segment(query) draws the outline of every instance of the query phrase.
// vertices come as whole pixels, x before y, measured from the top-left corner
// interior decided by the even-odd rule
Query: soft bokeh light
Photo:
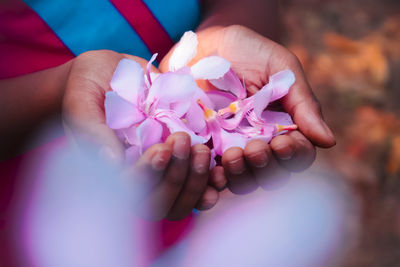
[[[104,163],[91,149],[77,151],[71,148],[61,147],[43,160],[41,168],[37,168],[38,172],[29,176],[36,179],[36,183],[25,220],[25,240],[31,263],[35,266],[46,267],[95,266],[137,266],[141,259],[138,253],[141,250],[138,243],[140,231],[132,213],[131,197],[134,193],[128,185],[121,179],[118,170]]]
[[[338,183],[333,183],[318,174],[309,174],[305,176],[296,175],[284,185],[272,191],[267,192],[260,190],[248,196],[226,196],[214,210],[208,212],[204,212],[199,215],[195,229],[187,239],[168,252],[157,262],[153,266],[269,266],[337,266],[343,255],[353,242],[357,234],[347,235],[346,230],[347,219],[346,214],[352,202],[347,191]]]

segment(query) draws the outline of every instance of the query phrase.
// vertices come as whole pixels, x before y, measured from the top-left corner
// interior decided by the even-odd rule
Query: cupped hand
[[[296,81],[287,95],[279,101],[279,107],[291,115],[299,130],[275,137],[269,144],[259,140],[248,143],[244,150],[236,147],[228,149],[223,155],[222,160],[225,176],[228,182],[228,186],[232,192],[241,194],[253,191],[259,186],[267,188],[270,180],[276,177],[289,177],[290,172],[303,170],[309,167],[314,161],[316,154],[315,146],[326,148],[332,147],[335,143],[335,139],[331,131],[324,121],[319,103],[312,91],[308,83],[300,63],[296,56],[284,47],[268,39],[245,27],[235,25],[226,27],[212,27],[198,32],[199,45],[197,54],[191,63],[194,63],[203,57],[215,54],[223,57],[230,62],[232,68],[240,78],[243,78],[249,94],[253,94],[268,82],[270,76],[280,71],[289,69],[294,72]],[[168,54],[160,65],[162,71],[168,68]],[[210,84],[203,83],[205,88]]]
[[[204,145],[190,146],[190,137],[184,133],[176,133],[168,137],[165,143],[152,146],[143,154],[135,166],[128,166],[125,172],[132,180],[134,186],[142,177],[137,173],[139,169],[152,173],[148,180],[154,182],[148,184],[149,191],[143,196],[138,207],[142,214],[150,219],[157,219],[167,218],[173,220],[181,219],[190,213],[193,208],[204,209],[211,208],[216,202],[218,198],[218,192],[213,188],[207,185],[209,175],[210,151],[208,147]],[[145,69],[147,61],[138,57],[118,53],[111,51],[103,50],[87,52],[73,60],[65,90],[63,101],[63,119],[65,130],[72,141],[77,143],[88,142],[97,147],[102,156],[117,163],[122,163],[124,158],[124,148],[114,131],[106,125],[104,106],[105,93],[110,90],[110,81],[119,61],[123,58],[129,58],[138,62]],[[158,72],[157,68],[153,68],[152,72]]]
[[[215,205],[218,199],[218,193],[216,189],[208,185],[210,159],[211,155],[210,149],[206,145],[198,144],[191,146],[189,135],[183,132],[176,132],[168,137],[165,143],[154,145],[147,150],[145,152],[135,165],[127,171],[128,177],[134,177],[134,182],[138,185],[135,187],[144,189],[141,195],[136,201],[136,209],[143,217],[156,220],[164,218],[171,220],[178,220],[183,218],[190,214],[194,208],[201,210],[205,210],[210,208]]]

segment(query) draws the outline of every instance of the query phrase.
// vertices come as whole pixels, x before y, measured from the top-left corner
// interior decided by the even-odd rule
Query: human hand
[[[199,41],[198,52],[191,64],[204,57],[215,53],[231,62],[231,66],[240,78],[244,78],[246,87],[250,94],[253,94],[268,82],[269,76],[282,70],[289,69],[295,73],[296,81],[289,92],[279,103],[279,107],[289,113],[300,130],[275,137],[269,144],[259,140],[248,143],[244,150],[236,147],[228,149],[222,157],[222,163],[229,188],[232,192],[241,194],[253,191],[259,186],[267,189],[270,178],[288,176],[293,171],[300,171],[310,167],[316,156],[315,146],[327,148],[335,144],[334,136],[323,120],[320,105],[308,84],[300,63],[296,57],[288,50],[282,46],[244,27],[235,25],[227,27],[214,27],[206,29],[197,33]],[[160,70],[167,70],[169,54],[160,65]],[[206,88],[210,85],[204,83],[202,87]]]
[[[164,143],[154,145],[145,151],[136,164],[127,171],[128,177],[132,177],[136,188],[140,188],[142,191],[139,197],[135,202],[136,210],[144,217],[149,219],[158,220],[164,218],[171,220],[177,220],[182,219],[191,213],[194,208],[201,210],[205,210],[210,208],[215,205],[218,199],[218,193],[215,188],[207,185],[209,174],[209,169],[211,154],[210,149],[205,145],[201,144],[197,144],[191,147],[189,135],[183,132],[176,132],[168,137]]]
[[[148,207],[145,213],[142,209],[142,214],[151,219],[167,218],[172,220],[181,219],[190,213],[194,207],[201,209],[211,208],[216,202],[218,198],[218,192],[207,185],[209,173],[210,151],[206,145],[196,145],[191,148],[189,135],[182,133],[175,133],[168,138],[164,144],[158,144],[151,147],[143,154],[135,166],[129,166],[125,173],[129,175],[134,184],[140,180],[136,172],[139,169],[145,169],[152,174],[148,179],[156,183],[147,185],[152,189],[144,195],[142,207]],[[65,91],[63,102],[63,118],[66,131],[72,142],[89,142],[99,149],[100,154],[117,163],[122,163],[124,158],[124,148],[114,131],[106,125],[104,106],[105,93],[110,90],[110,81],[118,63],[123,58],[129,58],[135,60],[145,69],[147,61],[141,58],[105,50],[87,52],[77,57],[72,63]],[[157,68],[153,68],[152,72],[158,72]]]

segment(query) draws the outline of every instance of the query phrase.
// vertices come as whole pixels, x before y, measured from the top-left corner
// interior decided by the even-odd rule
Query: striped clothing
[[[200,12],[198,0],[83,0],[76,1],[65,0],[9,0],[0,4],[0,79],[17,76],[41,70],[59,65],[86,51],[102,49],[108,49],[118,52],[131,54],[148,59],[154,53],[159,53],[161,59],[185,31],[195,28],[199,22]]]

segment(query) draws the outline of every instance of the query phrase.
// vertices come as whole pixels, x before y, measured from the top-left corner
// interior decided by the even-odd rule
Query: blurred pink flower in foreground
[[[228,148],[235,146],[243,148],[252,139],[262,139],[269,142],[273,136],[298,128],[293,123],[288,113],[265,110],[270,102],[277,100],[286,95],[295,81],[295,77],[291,70],[281,71],[271,76],[268,83],[255,95],[248,97],[244,86],[231,67],[229,62],[220,56],[211,56],[203,58],[191,67],[187,65],[197,53],[197,35],[192,32],[186,32],[178,44],[169,61],[169,72],[159,74],[150,72],[151,65],[157,55],[154,55],[148,64],[145,73],[140,65],[132,60],[124,59],[119,62],[110,84],[112,91],[106,93],[105,103],[106,121],[108,126],[116,131],[121,140],[127,145],[126,156],[132,161],[151,145],[165,141],[169,134],[179,131],[187,132],[191,137],[192,145],[199,143],[206,143],[211,137],[213,149],[212,155],[222,155]],[[219,90],[205,92],[195,84],[198,79],[207,80]]]

